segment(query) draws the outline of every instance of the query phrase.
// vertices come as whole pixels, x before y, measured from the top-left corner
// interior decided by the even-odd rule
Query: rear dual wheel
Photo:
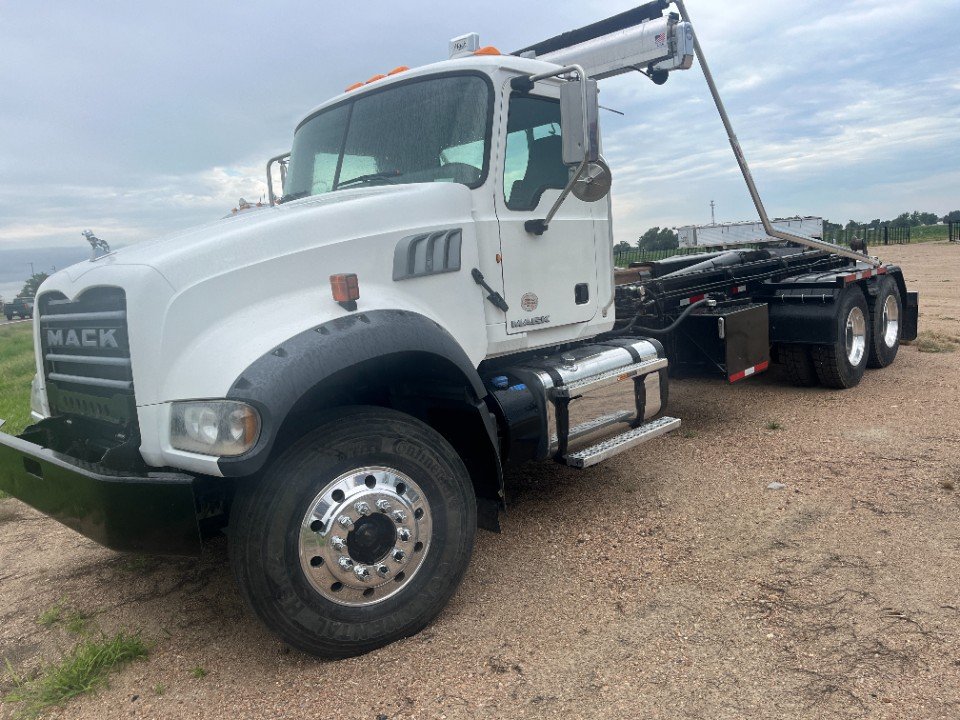
[[[873,301],[873,310],[871,314],[872,328],[872,339],[868,361],[868,366],[872,368],[883,368],[893,363],[896,357],[902,335],[902,300],[896,283],[890,276],[882,276],[877,283],[878,292]]]
[[[840,389],[853,387],[860,383],[866,368],[872,340],[872,330],[867,302],[861,289],[854,285],[844,290],[838,300],[839,306],[835,318],[835,342],[828,345],[816,345],[811,347],[810,355],[815,372],[821,384],[827,387]]]
[[[476,526],[476,503],[470,477],[460,457],[440,434],[417,419],[386,408],[345,408],[291,446],[273,462],[262,478],[239,489],[231,511],[230,544],[231,563],[242,595],[261,621],[290,645],[323,658],[340,658],[364,653],[420,631],[442,610],[456,589],[469,563]]]

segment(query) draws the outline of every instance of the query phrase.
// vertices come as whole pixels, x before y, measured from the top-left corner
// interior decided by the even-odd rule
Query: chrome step
[[[579,468],[585,468],[599,463],[626,450],[679,428],[681,424],[680,419],[665,416],[613,437],[595,445],[565,456],[563,461],[569,466]]]
[[[653,358],[653,359],[625,366],[618,368],[563,385],[558,386],[555,391],[557,397],[572,397],[638,376],[646,375],[650,373],[667,367],[668,362],[666,358]]]
[[[635,416],[635,412],[631,411],[621,411],[599,417],[580,424],[572,428],[568,434],[568,441],[577,439],[590,434],[602,428],[630,421]],[[552,444],[556,446],[558,442],[558,435],[554,433],[551,437]]]

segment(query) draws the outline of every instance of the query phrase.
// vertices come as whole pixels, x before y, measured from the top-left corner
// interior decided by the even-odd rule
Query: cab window
[[[562,144],[560,122],[560,106],[557,100],[548,98],[514,94],[510,100],[504,173],[504,192],[507,207],[514,210],[532,210],[536,208],[544,192],[549,189],[563,189],[569,180],[569,170],[562,160]]]

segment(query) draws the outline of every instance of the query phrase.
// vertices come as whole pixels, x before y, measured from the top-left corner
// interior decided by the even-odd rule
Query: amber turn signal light
[[[330,276],[330,281],[333,299],[339,303],[352,303],[359,299],[359,286],[357,274],[335,274]]]

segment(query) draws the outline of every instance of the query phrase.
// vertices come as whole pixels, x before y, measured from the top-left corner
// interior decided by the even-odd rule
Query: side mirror
[[[597,81],[591,79],[566,81],[561,87],[560,98],[562,140],[562,158],[565,165],[580,165],[583,161],[596,162],[599,158],[599,132],[598,125],[599,107]]]

